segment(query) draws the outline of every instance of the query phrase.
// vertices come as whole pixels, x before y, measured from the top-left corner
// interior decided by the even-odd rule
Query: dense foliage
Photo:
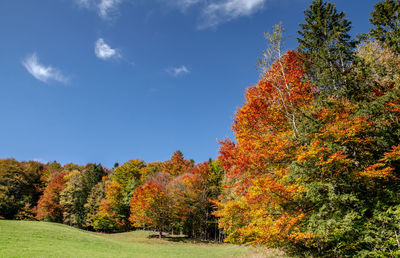
[[[213,213],[215,209],[214,204],[221,192],[222,187],[223,171],[217,161],[213,161],[197,164],[184,158],[182,152],[176,151],[169,160],[162,162],[153,162],[146,164],[143,160],[133,159],[111,170],[105,169],[101,165],[91,164],[84,166],[69,164],[62,166],[55,162],[47,164],[43,164],[36,162],[19,162],[13,159],[0,160],[0,217],[8,219],[40,220],[63,223],[75,227],[104,232],[118,232],[130,230],[138,227],[157,230],[161,233],[184,233],[189,236],[205,239],[221,239],[221,234],[217,225],[217,220]]]
[[[375,27],[362,38],[371,39],[359,43],[358,48],[348,34],[351,24],[342,12],[338,12],[333,4],[320,0],[315,0],[305,12],[305,24],[301,24],[298,52],[290,51],[276,58],[257,85],[247,90],[245,103],[236,114],[233,128],[237,142],[226,140],[222,142],[219,159],[227,174],[228,185],[218,205],[219,224],[228,233],[227,240],[236,243],[252,243],[284,248],[290,252],[303,255],[321,256],[400,256],[398,233],[400,228],[398,216],[400,204],[399,180],[400,170],[400,126],[399,121],[400,87],[399,83],[400,63],[397,54],[398,36],[398,1],[388,0],[376,5],[371,22]],[[276,49],[276,42],[271,39],[272,49]],[[273,35],[282,32],[276,30]]]
[[[30,217],[32,212],[30,210],[35,207],[45,185],[44,179],[43,177],[45,169],[44,165],[34,161],[26,162],[19,162],[13,159],[0,159],[0,218],[11,219],[27,216]]]

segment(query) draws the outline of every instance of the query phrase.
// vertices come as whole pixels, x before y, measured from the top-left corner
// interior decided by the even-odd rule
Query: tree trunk
[[[217,225],[215,222],[215,226],[214,237],[214,241],[217,242]]]

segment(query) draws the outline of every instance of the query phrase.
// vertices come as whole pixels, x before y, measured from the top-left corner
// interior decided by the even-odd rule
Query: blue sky
[[[81,164],[95,162],[110,167],[116,162],[122,162],[135,158],[151,161],[168,159],[175,150],[180,149],[187,158],[200,162],[217,156],[219,146],[216,139],[232,138],[231,126],[235,110],[244,102],[244,89],[253,85],[258,81],[257,60],[265,46],[262,32],[269,31],[273,25],[282,21],[287,31],[286,48],[296,48],[297,25],[304,21],[303,12],[311,2],[307,0],[34,0],[0,0],[0,158],[14,157],[19,160],[59,161],[63,164],[70,162]],[[369,25],[368,18],[376,0],[333,0],[339,10],[343,10],[353,23],[353,33],[367,32]]]

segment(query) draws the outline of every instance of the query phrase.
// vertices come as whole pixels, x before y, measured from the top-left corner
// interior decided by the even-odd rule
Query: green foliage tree
[[[210,191],[211,198],[215,200],[219,197],[222,192],[222,183],[225,176],[225,172],[222,167],[219,161],[218,160],[214,160],[214,161],[210,159],[208,163],[210,173],[209,174],[207,178],[207,186]]]
[[[144,161],[136,159],[134,159],[127,162],[126,162],[122,165],[115,168],[113,175],[113,180],[118,183],[123,187],[125,187],[132,181],[140,182],[141,174],[140,170],[146,167],[146,163]]]
[[[51,181],[53,176],[57,175],[57,173],[61,172],[62,168],[61,164],[55,161],[51,162],[53,163],[47,164],[47,165],[44,170],[43,174],[42,179],[46,184],[46,185]]]
[[[87,202],[88,196],[92,189],[102,178],[105,174],[104,170],[101,165],[92,164],[88,164],[82,171],[78,170],[74,170],[65,178],[67,181],[66,186],[61,193],[60,203],[63,208],[63,219],[64,223],[70,225],[80,227],[84,227],[86,223],[86,211],[84,206]]]
[[[8,219],[12,219],[23,209],[27,210],[26,203],[31,209],[36,205],[43,190],[45,182],[42,181],[42,177],[44,168],[44,165],[38,162],[33,161],[25,162],[19,162],[14,159],[0,159],[0,217]]]
[[[118,183],[121,187],[121,199],[119,200],[120,204],[120,208],[121,214],[126,220],[129,218],[130,202],[133,193],[136,188],[139,184],[141,180],[141,174],[142,170],[146,168],[146,164],[143,160],[133,159],[116,168],[115,168],[114,172],[112,176],[112,181]]]
[[[300,37],[297,38],[299,45],[298,50],[306,55],[304,62],[313,83],[315,83],[323,90],[329,92],[338,90],[348,86],[346,76],[353,60],[353,54],[356,43],[351,37],[349,33],[351,29],[351,22],[345,18],[344,12],[338,12],[334,4],[320,0],[314,0],[308,9],[304,12],[305,16],[305,23],[300,25],[300,29],[298,33]]]
[[[128,221],[130,214],[130,201],[134,191],[141,181],[141,171],[146,168],[146,164],[143,160],[133,159],[126,162],[122,165],[115,168],[112,174],[109,175],[109,179],[107,179],[107,183],[103,184],[104,194],[100,188],[95,193],[97,196],[104,195],[104,197],[99,203],[96,196],[92,196],[91,202],[87,207],[91,209],[97,206],[98,210],[96,214],[92,209],[89,220],[92,227],[97,231],[116,232],[125,230],[131,227]]]
[[[151,162],[146,164],[148,165],[140,170],[141,177],[140,182],[143,183],[144,183],[151,179],[156,173],[161,172],[162,172],[163,168],[163,163],[161,162]]]
[[[385,0],[374,5],[374,9],[371,14],[372,18],[369,20],[374,27],[370,29],[369,37],[375,39],[391,48],[395,53],[400,54],[400,18],[399,14],[400,10],[400,4],[399,0]]]
[[[86,227],[90,229],[93,229],[93,220],[97,213],[98,213],[101,201],[105,198],[105,191],[106,185],[110,183],[110,182],[109,178],[105,176],[102,180],[93,187],[88,196],[87,201],[84,206],[85,210],[86,218],[85,228]]]
[[[60,194],[60,205],[62,206],[63,214],[63,223],[71,226],[75,226],[79,227],[82,222],[81,220],[83,216],[82,211],[83,213],[82,206],[85,201],[85,197],[83,194],[84,189],[83,188],[81,171],[77,170],[74,170],[64,177],[66,181],[66,186]]]
[[[91,224],[93,228],[97,231],[110,232],[117,232],[126,230],[130,228],[128,222],[128,218],[126,214],[125,207],[121,203],[123,196],[123,190],[120,184],[114,181],[109,182],[111,183],[106,184],[105,189],[105,196],[99,204],[97,213],[91,216]]]

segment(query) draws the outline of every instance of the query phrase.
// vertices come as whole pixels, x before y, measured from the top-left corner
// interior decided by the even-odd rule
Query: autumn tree
[[[45,183],[42,179],[44,169],[44,165],[38,162],[33,161],[25,162],[19,162],[14,159],[0,159],[0,217],[12,219],[21,211],[31,213],[31,211],[37,204],[38,200],[44,189]]]
[[[133,159],[135,160],[130,160],[122,165],[115,168],[113,175],[113,180],[121,185],[121,186],[126,187],[131,181],[135,181],[137,182],[140,180],[141,176],[140,170],[146,166],[145,162],[141,160]]]
[[[204,180],[199,173],[188,172],[176,177],[172,180],[168,186],[169,191],[173,200],[173,212],[174,212],[178,228],[182,228],[183,233],[191,237],[198,237],[198,234],[206,234],[205,226],[210,216],[208,194]]]
[[[92,189],[101,179],[105,174],[104,170],[101,165],[92,164],[88,164],[81,170],[74,170],[65,178],[67,181],[66,186],[61,193],[61,197],[60,202],[63,208],[63,217],[64,223],[70,225],[80,227],[84,227],[86,220],[86,212],[84,206],[87,202],[88,196]]]
[[[365,201],[364,208],[367,219],[363,219],[364,224],[360,231],[363,236],[360,246],[370,246],[359,253],[369,256],[398,256],[400,252],[397,243],[397,233],[400,229],[397,223],[396,215],[399,211],[400,197],[398,193],[400,170],[399,156],[400,134],[399,106],[400,102],[400,87],[399,82],[400,72],[399,57],[395,50],[387,44],[376,42],[367,42],[360,47],[357,54],[362,61],[362,67],[364,71],[366,89],[363,93],[366,97],[359,107],[358,113],[363,114],[368,117],[372,132],[369,136],[373,139],[369,149],[370,156],[357,163],[364,164],[362,172],[360,172],[365,188],[361,194]]]
[[[38,204],[37,218],[43,220],[54,222],[62,222],[63,215],[63,211],[60,202],[60,195],[63,189],[65,188],[66,182],[65,176],[70,172],[64,171],[63,172],[57,173],[57,175],[53,177],[44,191],[43,195],[40,198]]]
[[[112,180],[120,185],[122,190],[121,195],[122,193],[122,199],[120,200],[121,204],[121,208],[124,212],[124,217],[125,215],[127,220],[129,216],[130,199],[131,200],[133,192],[140,183],[142,175],[142,169],[146,168],[146,163],[141,160],[135,159],[124,163],[124,164],[116,168],[115,168],[114,172],[112,176]]]
[[[172,203],[171,198],[167,189],[167,186],[170,180],[170,174],[163,172],[161,172],[154,175],[153,178],[143,185],[137,188],[134,192],[131,200],[130,207],[131,214],[129,219],[133,226],[138,227],[142,227],[155,228],[159,233],[159,237],[162,238],[162,233],[170,229],[171,223],[173,219],[172,216]]]
[[[256,86],[247,89],[246,96],[246,102],[238,111],[235,118],[233,128],[237,142],[226,140],[221,143],[219,160],[226,172],[228,186],[224,194],[225,198],[217,204],[219,208],[215,214],[220,217],[220,227],[224,228],[228,234],[227,240],[232,242],[241,243],[268,244],[272,246],[276,246],[295,239],[300,240],[310,238],[309,234],[303,233],[298,226],[304,215],[302,205],[298,203],[298,198],[304,193],[302,187],[295,183],[288,183],[289,169],[284,165],[294,160],[297,147],[298,128],[297,123],[303,114],[303,109],[307,109],[312,98],[313,87],[304,80],[304,74],[298,53],[294,51],[289,51],[279,59],[275,61],[265,75]]]
[[[93,187],[89,193],[87,200],[84,206],[86,217],[85,227],[93,230],[93,223],[99,211],[101,202],[102,202],[105,197],[106,191],[106,187],[112,182],[110,177],[111,171],[107,169],[105,169],[106,175],[103,176],[100,182],[99,182]]]
[[[126,162],[122,165],[115,168],[113,172],[109,177],[110,179],[108,183],[103,186],[105,190],[104,195],[104,199],[102,199],[98,205],[98,213],[91,215],[91,225],[95,230],[111,232],[122,231],[130,228],[130,224],[128,220],[130,213],[130,201],[134,191],[139,184],[141,179],[141,170],[146,167],[145,161],[134,159]],[[100,191],[98,194],[102,194]],[[98,204],[91,204],[94,205]]]
[[[164,162],[163,165],[163,170],[164,172],[168,172],[170,175],[175,176],[180,175],[188,171],[191,166],[191,162],[189,160],[185,159],[182,152],[178,150],[174,152],[170,159],[170,160]]]
[[[144,183],[151,179],[156,173],[164,171],[163,170],[163,162],[149,162],[145,167],[141,168],[140,173],[140,182],[143,183]]]
[[[46,185],[52,180],[52,177],[56,176],[58,173],[62,171],[62,167],[61,164],[55,161],[52,162],[47,164],[44,169],[42,176],[42,181],[44,181]]]
[[[129,228],[127,218],[125,214],[125,210],[121,204],[121,200],[123,197],[122,193],[123,191],[121,185],[114,181],[112,181],[105,186],[105,197],[101,200],[99,204],[97,213],[91,216],[91,225],[96,231],[111,232],[118,232],[126,230]]]
[[[355,256],[399,256],[397,215],[399,211],[400,140],[399,113],[400,108],[399,63],[396,52],[386,44],[379,42],[363,42],[355,53],[349,44],[352,57],[345,62],[354,69],[339,69],[344,57],[331,51],[332,65],[320,66],[311,52],[305,48],[300,54],[290,51],[276,60],[266,71],[259,83],[246,91],[246,103],[236,113],[233,127],[236,141],[222,140],[219,159],[226,172],[225,186],[215,214],[220,218],[219,224],[227,234],[227,242],[262,244],[275,247],[283,247],[289,252],[303,256],[330,257]],[[342,21],[336,30],[333,23],[325,28],[329,31],[346,34],[349,23],[344,20],[344,15],[338,14],[333,6],[320,1],[315,1],[306,13],[308,28],[317,31],[319,23],[327,25],[323,19]],[[324,34],[304,37],[305,45],[326,47],[320,39]],[[316,58],[325,58],[321,49],[315,52]],[[320,76],[312,75],[321,68]],[[298,55],[291,60],[290,55]],[[302,61],[306,61],[305,71]],[[295,115],[291,121],[289,114]],[[331,67],[337,69],[332,73]]]
[[[72,226],[78,226],[82,223],[81,219],[83,215],[82,213],[82,205],[85,201],[85,196],[81,193],[83,192],[81,171],[77,170],[73,170],[66,176],[63,178],[67,181],[65,187],[60,193],[60,204],[62,208],[63,212],[63,223]]]
[[[181,223],[183,223],[183,229],[185,234],[192,237],[205,239],[207,240],[213,237],[216,239],[219,230],[216,228],[217,220],[214,215],[215,207],[214,203],[218,200],[219,195],[221,194],[223,173],[224,172],[217,161],[208,160],[210,161],[196,164],[191,168],[189,172],[177,177],[170,183],[169,188],[173,197],[175,210],[180,214]]]

